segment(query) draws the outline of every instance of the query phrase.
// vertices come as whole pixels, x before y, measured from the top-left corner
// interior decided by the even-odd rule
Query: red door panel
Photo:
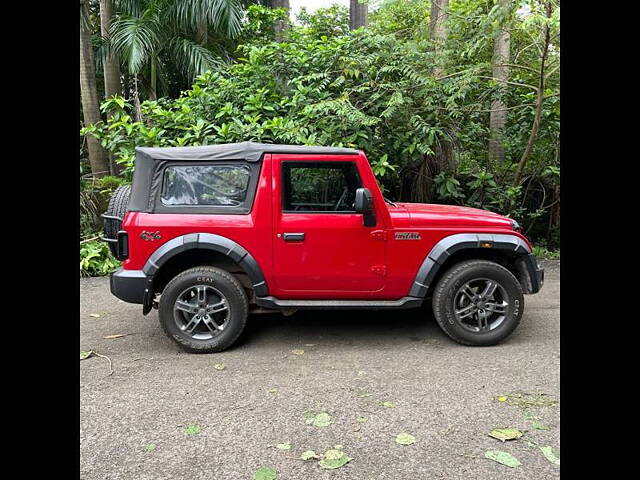
[[[324,213],[283,211],[282,161],[308,162],[355,161],[354,156],[340,156],[329,160],[325,157],[317,158],[312,157],[298,158],[292,155],[272,155],[272,162],[274,185],[273,207],[274,219],[274,260],[273,275],[276,289],[275,296],[282,298],[304,298],[308,299],[333,298],[351,299],[368,298],[383,289],[385,284],[385,241],[374,238],[370,233],[381,227],[364,227],[362,214],[353,213]],[[285,234],[304,234],[304,238],[295,237],[294,241],[287,241]]]

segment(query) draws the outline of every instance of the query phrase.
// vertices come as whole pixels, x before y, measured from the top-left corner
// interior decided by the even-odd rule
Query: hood
[[[490,211],[467,207],[450,205],[410,203],[396,202],[397,210],[391,208],[391,214],[394,218],[394,210],[401,215],[408,215],[410,226],[426,226],[433,227],[437,226],[454,227],[466,227],[471,226],[494,227],[512,229],[512,220],[506,217]]]

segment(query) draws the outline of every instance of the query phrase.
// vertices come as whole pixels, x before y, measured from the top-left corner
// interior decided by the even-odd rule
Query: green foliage
[[[107,275],[120,266],[120,262],[112,256],[107,244],[99,240],[95,240],[84,243],[80,245],[80,276],[100,276]]]
[[[81,234],[84,236],[88,236],[92,233],[100,229],[101,225],[101,221],[100,214],[101,214],[100,201],[97,195],[90,189],[86,189],[80,191],[80,224]]]
[[[541,124],[521,185],[512,185],[515,166],[523,152],[533,125],[535,92],[525,85],[535,85],[540,51],[530,44],[538,39],[543,18],[537,5],[528,16],[505,12],[482,0],[451,0],[450,41],[436,54],[428,37],[429,2],[425,0],[386,0],[371,16],[370,28],[348,32],[346,8],[335,6],[310,14],[303,10],[298,17],[301,25],[292,27],[282,42],[274,41],[273,22],[283,13],[257,5],[249,6],[233,63],[221,64],[196,77],[192,87],[177,98],[142,102],[142,121],[136,121],[133,102],[117,97],[103,102],[102,109],[108,121],[86,127],[82,132],[94,135],[124,169],[123,178],[130,180],[134,167],[134,146],[190,146],[251,140],[269,143],[308,144],[347,146],[364,150],[386,196],[400,200],[454,203],[490,209],[516,218],[534,239],[548,238],[550,247],[556,241],[547,218],[559,179],[559,69],[550,73]],[[490,77],[494,30],[508,17],[514,22],[511,42],[514,61],[526,68],[512,68],[510,87],[500,89]],[[497,163],[488,160],[488,114],[492,100],[499,97],[510,107],[505,134],[506,161]],[[556,34],[550,64],[558,61],[559,41]],[[432,73],[436,65],[447,73],[438,79]]]
[[[127,183],[125,179],[115,176],[105,176],[96,180],[96,184],[95,188],[101,192],[99,193],[105,194],[110,196],[113,191],[118,187]]]
[[[556,250],[550,250],[543,246],[534,246],[533,251],[534,255],[539,258],[551,260],[560,260],[560,249]]]
[[[349,29],[349,11],[347,7],[338,4],[334,4],[329,7],[323,8],[319,8],[311,14],[307,12],[306,8],[303,6],[297,16],[298,21],[304,28],[304,34],[315,38],[344,35],[348,33]]]
[[[287,14],[286,10],[281,8],[275,9],[269,8],[258,4],[248,5],[246,12],[246,21],[242,27],[238,39],[238,44],[244,44],[250,42],[272,42],[275,38],[275,31],[274,26],[277,22],[287,18]]]

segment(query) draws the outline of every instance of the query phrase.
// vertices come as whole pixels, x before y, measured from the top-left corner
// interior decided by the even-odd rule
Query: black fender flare
[[[491,249],[500,249],[512,251],[519,255],[527,255],[531,254],[531,250],[525,241],[516,235],[504,234],[470,233],[465,233],[461,234],[454,234],[446,237],[435,244],[422,263],[416,275],[415,279],[408,296],[424,298],[432,282],[438,271],[450,255],[462,249],[473,248],[481,248],[480,243],[492,243]]]
[[[212,250],[224,254],[240,265],[247,274],[251,282],[256,296],[268,296],[268,288],[262,270],[253,256],[235,241],[219,235],[207,233],[191,233],[174,238],[163,244],[152,254],[143,267],[143,271],[148,278],[153,277],[163,264],[176,255],[187,250],[196,248]]]

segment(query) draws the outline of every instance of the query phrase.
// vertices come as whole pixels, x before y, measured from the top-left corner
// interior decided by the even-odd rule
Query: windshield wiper
[[[383,196],[384,201],[389,204],[395,207],[396,205],[396,204],[387,198]]]

